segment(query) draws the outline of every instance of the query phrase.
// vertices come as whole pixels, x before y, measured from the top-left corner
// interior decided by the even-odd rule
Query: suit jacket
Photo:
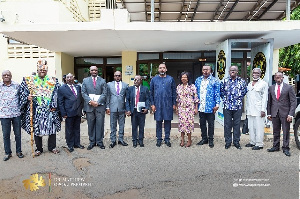
[[[128,88],[128,95],[126,95],[126,111],[131,111],[129,112],[133,113],[135,105],[135,103],[136,91],[135,86],[132,86]],[[145,102],[145,108],[149,110],[150,108],[150,93],[148,88],[144,86],[141,85],[140,87],[140,91],[139,102]]]
[[[110,112],[125,112],[125,102],[126,94],[128,90],[128,84],[122,81],[122,88],[120,91],[119,95],[118,96],[116,90],[115,85],[115,81],[114,81],[107,83],[107,100],[106,107],[110,109]]]
[[[98,111],[105,111],[106,97],[107,89],[107,85],[104,79],[98,76],[96,82],[96,88],[94,88],[93,80],[92,77],[90,77],[84,78],[82,85],[82,94],[84,101],[84,111],[87,112],[91,112],[95,109]],[[92,100],[89,95],[91,94],[100,95],[100,96],[97,102],[99,106],[97,107],[96,108],[88,104]]]
[[[270,86],[269,89],[268,93],[268,97],[267,114],[272,116],[270,117],[276,117],[276,116],[279,111],[279,116],[281,117],[294,116],[295,111],[296,107],[296,96],[292,86],[289,85],[285,83],[283,83],[283,85],[279,99],[278,101],[276,98],[275,89],[275,85]]]
[[[66,84],[63,84],[58,90],[58,106],[62,117],[66,116],[68,117],[81,116],[83,105],[83,99],[81,93],[81,87],[78,85],[73,85],[77,92],[77,97],[74,95],[70,87]]]

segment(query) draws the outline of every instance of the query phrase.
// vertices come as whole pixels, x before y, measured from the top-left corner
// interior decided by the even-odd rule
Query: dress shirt
[[[275,95],[277,99],[277,96],[278,84],[276,82],[275,89]],[[280,85],[280,94],[282,91],[283,85],[283,81]]]
[[[20,114],[19,95],[19,91],[20,85],[17,83],[12,81],[10,85],[5,85],[2,81],[0,84],[0,118],[11,118],[20,116],[21,112]]]
[[[119,81],[119,91],[120,93],[122,89],[122,81]],[[115,87],[117,93],[117,84],[118,82],[115,81]]]
[[[202,85],[202,83],[205,79],[204,76],[198,77],[195,82],[195,87],[196,85],[198,97],[200,101],[199,102],[199,109],[198,107],[199,112],[209,113],[213,113],[213,108],[215,107],[219,107],[220,101],[220,85],[219,80],[214,77],[211,74],[206,80],[207,80],[207,84],[205,89],[204,89],[204,85]],[[203,93],[202,99],[201,97],[201,93],[204,92],[207,94],[203,95],[205,94]],[[201,108],[201,112],[200,109],[201,103],[204,109]],[[202,86],[203,86],[203,88],[201,87]]]
[[[69,85],[71,84],[67,84],[72,92],[73,92],[71,86],[72,86],[74,91],[76,94],[77,97],[77,90],[74,84]]]
[[[264,80],[260,79],[253,85],[252,86],[253,82],[252,80],[248,85],[248,88],[246,106],[246,111],[247,115],[258,117],[260,117],[262,111],[266,113],[267,111],[268,90],[268,85]]]
[[[139,90],[141,93],[140,86],[138,86],[140,87],[135,86],[135,106],[137,103],[136,99],[137,101],[136,97],[138,89],[139,88]],[[136,109],[136,106],[135,107]]]
[[[206,98],[207,92],[207,88],[209,81],[209,79],[207,78],[203,78],[201,82],[200,89],[200,101],[199,112],[205,112]]]
[[[244,80],[240,77],[236,77],[235,81],[230,78],[232,77],[226,77],[221,83],[221,89],[220,87],[221,95],[222,100],[223,98],[224,107],[225,109],[230,110],[238,110],[242,108],[243,102],[243,97],[246,95],[247,91],[247,86],[245,80]]]

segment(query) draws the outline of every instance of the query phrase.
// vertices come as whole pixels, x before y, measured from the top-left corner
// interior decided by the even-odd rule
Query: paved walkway
[[[155,138],[156,134],[156,123],[154,119],[154,115],[152,114],[147,114],[146,118],[145,133],[145,137],[148,138]],[[180,137],[180,134],[177,129],[178,119],[178,115],[174,114],[172,122],[171,136],[174,137]],[[223,138],[224,136],[224,128],[219,122],[215,121],[215,137]],[[195,130],[193,134],[191,135],[194,137],[201,137],[201,131],[199,127],[199,117],[198,113],[195,117]],[[131,121],[130,117],[126,117],[125,124],[125,136],[127,137],[131,137]],[[110,132],[110,119],[109,115],[105,115],[105,138],[109,138]],[[89,137],[88,136],[87,122],[83,118],[82,122],[83,122],[81,126],[81,135]],[[272,127],[270,128],[265,128],[265,139],[268,139],[273,138],[272,131]],[[243,133],[241,138],[248,138],[249,140],[249,135],[244,135]],[[293,137],[294,136],[292,126],[291,124],[291,137]],[[246,117],[242,116],[242,119]],[[128,141],[130,140],[129,138]]]

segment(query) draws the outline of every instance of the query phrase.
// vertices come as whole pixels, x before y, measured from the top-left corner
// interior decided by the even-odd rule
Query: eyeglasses
[[[134,79],[134,81],[140,81],[140,79]]]
[[[113,75],[116,77],[121,77],[121,75]]]

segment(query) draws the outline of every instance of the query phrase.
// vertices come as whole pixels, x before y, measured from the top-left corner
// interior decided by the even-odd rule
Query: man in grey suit
[[[124,135],[125,115],[125,100],[128,88],[128,84],[121,81],[122,79],[122,74],[119,70],[114,73],[114,80],[116,81],[109,82],[107,85],[107,98],[106,113],[111,116],[110,117],[110,124],[111,132],[110,137],[111,141],[110,148],[112,148],[116,145],[116,141],[117,121],[119,124],[119,133],[118,144],[125,146],[129,145],[123,140]]]
[[[103,143],[104,131],[104,127],[105,109],[106,99],[107,85],[104,79],[98,76],[98,68],[95,66],[91,66],[90,71],[91,77],[84,78],[82,85],[82,95],[84,99],[84,111],[86,112],[88,127],[88,131],[90,143],[86,150],[91,150],[96,144],[102,149],[106,149]]]
[[[294,115],[296,106],[296,96],[293,87],[283,82],[283,72],[277,72],[274,77],[276,84],[269,87],[268,96],[268,100],[267,109],[268,119],[272,121],[273,125],[273,136],[274,140],[273,143],[273,147],[266,151],[271,152],[280,151],[280,131],[282,125],[283,137],[283,147],[282,145],[283,152],[286,156],[290,156],[289,148],[290,128],[290,124]]]

